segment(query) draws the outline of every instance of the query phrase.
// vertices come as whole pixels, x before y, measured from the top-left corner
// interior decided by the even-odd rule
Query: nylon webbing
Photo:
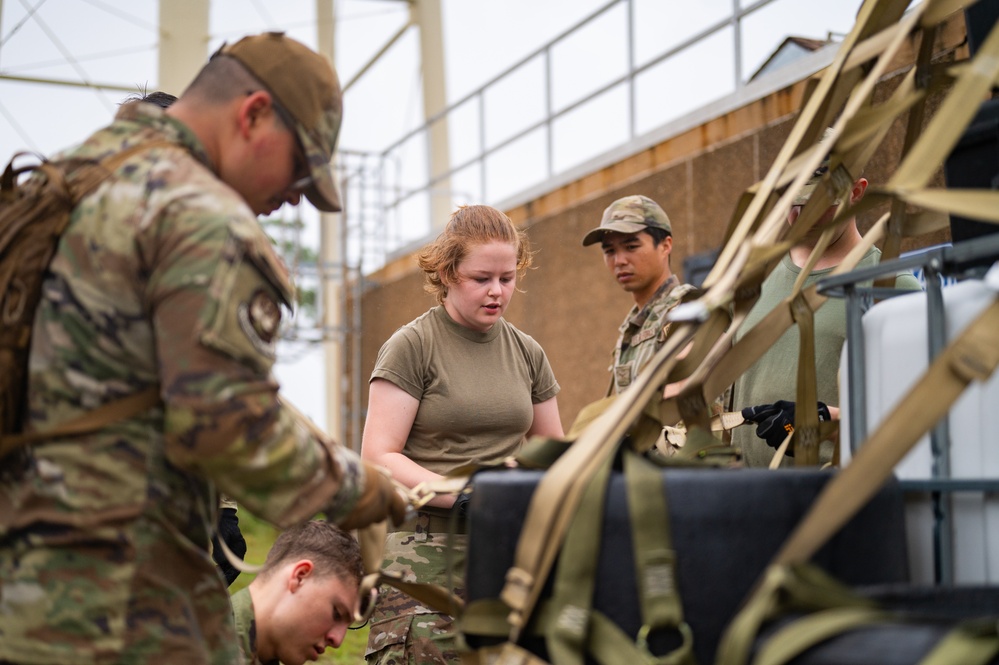
[[[950,631],[918,665],[951,665],[957,663],[964,665],[987,665],[999,654],[999,618],[991,617],[984,619],[972,620],[961,622]]]
[[[971,381],[985,381],[999,364],[999,299],[997,299],[941,353],[906,397],[902,400],[864,444],[860,446],[851,463],[824,489],[807,515],[785,544],[775,559],[776,564],[805,562],[868,501],[887,479],[895,466],[922,435],[945,414]]]
[[[114,422],[135,416],[159,403],[159,385],[151,387],[109,403],[46,431],[27,432],[0,437],[0,459],[22,446],[48,440],[91,433]],[[37,167],[52,181],[58,181],[58,190],[64,193],[69,205],[75,207],[81,199],[89,194],[116,171],[127,159],[141,152],[154,148],[171,147],[176,145],[164,140],[157,140],[133,145],[96,162],[85,161],[79,164],[69,176],[64,168],[69,162],[52,162],[44,160]],[[6,196],[13,196],[17,186],[16,175],[30,169],[14,169],[13,163],[21,153],[17,153],[9,163],[2,177],[2,187]]]
[[[45,441],[91,433],[107,425],[136,415],[160,403],[159,385],[155,385],[135,393],[107,403],[80,416],[49,430],[35,431],[3,437],[0,458],[20,446]]]
[[[660,630],[685,628],[682,605],[677,584],[676,569],[676,553],[672,545],[670,521],[661,468],[632,452],[624,450],[624,465],[631,533],[634,551],[636,580],[643,624],[638,641],[639,647],[646,649],[649,635]],[[689,663],[693,662],[691,641],[685,639],[682,645],[666,657]]]
[[[819,453],[818,416],[817,409],[812,406],[817,404],[814,313],[804,298],[799,293],[791,302],[792,315],[797,325],[799,333],[799,352],[797,372],[797,403],[799,407],[795,412],[795,422],[792,437],[794,448],[796,466],[815,466],[819,464]]]
[[[971,381],[985,381],[999,364],[999,297],[991,305],[940,354],[910,392],[858,450],[851,464],[830,481],[775,558],[765,581],[752,595],[745,609],[733,620],[722,641],[718,662],[728,665],[742,665],[760,626],[775,606],[771,597],[784,581],[789,566],[801,566],[866,503],[888,478],[894,467],[929,428],[945,414]]]
[[[783,627],[772,635],[760,649],[753,661],[753,665],[784,665],[817,644],[848,630],[871,624],[886,618],[886,614],[878,609],[867,607],[845,606],[825,610],[802,617]]]
[[[596,583],[606,491],[611,468],[612,459],[608,458],[602,467],[598,469],[584,493],[577,511],[568,530],[555,573],[554,585],[550,604],[555,609],[556,617],[546,633],[548,650],[552,659],[560,665],[581,665],[584,661],[584,650],[590,623],[593,595]]]
[[[675,354],[693,338],[695,331],[691,325],[679,327],[626,392],[632,399],[618,399],[582,433],[574,445],[556,461],[542,479],[533,495],[518,544],[514,566],[508,571],[501,597],[510,608],[511,640],[515,642],[536,604],[541,588],[564,537],[568,520],[577,510],[580,497],[587,483],[604,459],[613,453],[630,424],[640,415],[649,399],[654,395],[676,362]]]

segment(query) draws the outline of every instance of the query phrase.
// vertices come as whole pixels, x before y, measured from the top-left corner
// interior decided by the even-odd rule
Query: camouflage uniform
[[[383,586],[373,618],[365,657],[368,663],[383,665],[422,665],[428,663],[457,663],[459,659],[452,617],[438,612],[421,604],[410,596],[388,586]],[[436,584],[449,588],[459,598],[464,597],[464,571],[468,536],[430,530],[430,518],[422,510],[411,530],[390,533],[386,541],[386,558],[382,569],[403,573],[408,581]]]
[[[216,486],[250,511],[282,527],[324,511],[337,521],[355,505],[364,474],[357,455],[311,434],[278,399],[278,386],[270,374],[282,308],[294,297],[287,273],[250,209],[238,194],[217,178],[202,145],[191,131],[150,104],[124,105],[113,122],[70,153],[98,159],[136,143],[163,139],[171,144],[135,153],[76,209],[52,263],[34,325],[30,364],[28,429],[44,431],[110,401],[158,384],[163,404],[90,435],[33,445],[26,468],[0,486],[0,659],[24,663],[241,663],[227,592],[207,549],[217,503]]]
[[[256,634],[255,615],[250,592],[248,588],[244,588],[231,596],[232,611],[235,622],[236,631],[239,639],[239,643],[246,665],[262,665],[256,651]],[[278,661],[269,661],[267,665],[276,664]]]
[[[689,295],[697,291],[696,287],[686,284],[681,285],[676,275],[671,275],[656,292],[651,300],[640,310],[636,304],[619,327],[619,337],[614,351],[612,368],[615,393],[620,393],[633,382],[639,372],[663,346],[672,327],[672,323],[666,319],[667,314]]]

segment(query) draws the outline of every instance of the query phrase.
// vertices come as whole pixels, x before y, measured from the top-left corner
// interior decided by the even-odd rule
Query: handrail
[[[638,61],[634,42],[636,26],[634,0],[610,0],[599,7],[473,90],[398,138],[377,154],[383,161],[385,232],[398,225],[403,205],[420,194],[432,199],[445,191],[453,197],[452,181],[456,178],[468,178],[475,183],[475,169],[478,165],[477,183],[470,185],[471,196],[483,203],[498,204],[496,199],[508,197],[507,192],[497,192],[496,172],[491,158],[523,140],[539,140],[542,144],[539,166],[544,172],[538,176],[546,183],[556,182],[563,174],[577,171],[583,166],[599,170],[616,147],[603,152],[594,150],[583,160],[562,160],[565,166],[557,167],[561,153],[556,141],[556,123],[615,90],[621,90],[626,95],[625,108],[626,135],[621,145],[630,145],[651,140],[654,134],[662,141],[661,130],[684,131],[677,121],[699,111],[683,112],[672,118],[665,113],[658,127],[639,127],[638,96],[643,88],[641,76],[709,38],[730,29],[734,43],[732,58],[732,84],[726,82],[715,98],[700,108],[700,114],[715,113],[720,107],[719,101],[731,99],[729,106],[745,102],[749,90],[762,95],[788,85],[785,76],[778,75],[761,85],[742,80],[742,23],[749,15],[781,0],[760,0],[741,6],[745,0],[731,0],[731,9],[724,16],[651,57]],[[622,6],[625,13],[620,41],[624,43],[627,56],[623,72],[613,72],[613,77],[565,103],[555,103],[553,95],[554,49],[577,32]],[[491,139],[491,126],[487,124],[487,94],[523,68],[540,65],[540,91],[534,92],[541,104],[540,116],[522,118],[524,123]],[[428,140],[431,127],[447,121],[459,110],[472,123],[478,122],[476,136],[468,136],[458,143],[468,146],[458,162],[437,174],[430,168],[428,150],[425,164],[408,162],[404,171],[398,155],[420,136]],[[396,255],[399,247],[386,237],[386,257]],[[532,191],[541,185],[524,178],[525,191]],[[413,228],[414,219],[408,207],[405,227]],[[820,57],[808,60],[821,68]],[[387,163],[394,159],[398,162],[394,168]],[[412,244],[400,237],[401,244]]]

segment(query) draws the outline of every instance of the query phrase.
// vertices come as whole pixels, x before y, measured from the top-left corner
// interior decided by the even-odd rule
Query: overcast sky
[[[137,92],[157,89],[158,0],[0,0],[0,75],[116,84]],[[452,103],[466,95],[599,8],[608,0],[443,0],[447,94]],[[0,79],[0,157],[5,162],[16,150],[30,150],[48,154],[78,142],[109,121],[125,92],[26,83]],[[379,152],[423,121],[417,33],[412,30],[347,93],[340,146],[346,150]],[[647,85],[637,94],[639,130],[649,130],[667,118],[690,110],[733,88],[733,41],[727,32],[649,76]],[[788,35],[825,39],[829,32],[841,35],[850,30],[860,0],[779,0],[745,18],[742,46],[743,77],[749,76]],[[627,58],[623,4],[553,52],[553,102],[566,105],[618,74]],[[640,65],[731,13],[734,1],[752,7],[752,0],[634,0],[634,58]],[[208,52],[244,34],[280,29],[311,46],[316,46],[315,0],[212,0]],[[336,66],[342,82],[348,81],[407,19],[408,5],[398,0],[337,0]],[[627,138],[620,122],[581,115],[566,124],[554,149],[558,169],[573,166]],[[294,350],[285,355],[277,370],[291,400],[320,422],[324,422],[323,389],[315,368],[323,356]],[[498,140],[516,129],[540,103],[537,89],[513,77],[489,99],[487,134]],[[507,195],[534,183],[520,181],[533,161],[513,153],[508,160],[510,174],[493,194]],[[457,120],[451,134],[452,155],[457,159],[478,136],[467,136]],[[518,76],[531,78],[527,66]]]

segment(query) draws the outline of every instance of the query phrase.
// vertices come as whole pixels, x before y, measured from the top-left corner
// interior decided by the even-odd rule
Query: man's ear
[[[850,193],[850,201],[851,205],[855,204],[862,199],[865,193],[868,183],[867,179],[861,177],[854,182]]]
[[[242,137],[248,138],[252,130],[259,125],[263,117],[272,112],[272,101],[271,96],[267,91],[259,90],[247,95],[240,104],[238,110],[238,116],[239,132]]]
[[[299,589],[307,578],[311,575],[314,569],[313,563],[309,559],[304,559],[297,562],[292,566],[290,574],[288,577],[288,588],[293,593]]]
[[[658,249],[659,249],[669,255],[671,254],[673,241],[672,235],[667,235],[659,244]]]

